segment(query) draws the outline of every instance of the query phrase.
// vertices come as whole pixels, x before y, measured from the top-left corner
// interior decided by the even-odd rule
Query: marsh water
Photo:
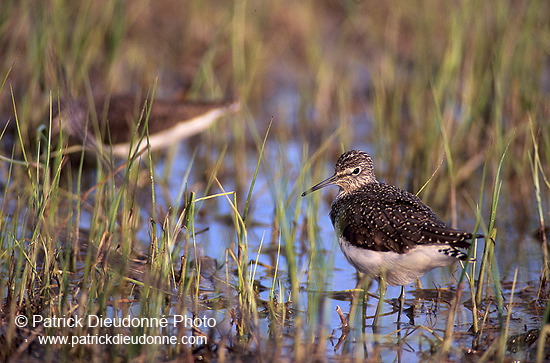
[[[147,181],[154,174],[154,196],[149,182],[139,185],[133,194],[141,222],[132,243],[145,257],[164,232],[162,217],[185,206],[185,199],[195,192],[194,218],[170,247],[174,270],[181,270],[183,259],[189,261],[188,268],[198,278],[197,299],[201,302],[192,309],[194,315],[215,320],[215,326],[203,328],[200,332],[214,341],[237,339],[239,304],[238,281],[233,253],[238,254],[236,211],[242,213],[252,181],[245,240],[248,261],[248,279],[254,285],[257,321],[249,333],[248,351],[233,352],[233,358],[251,357],[261,359],[274,350],[275,357],[294,356],[297,342],[304,340],[318,348],[315,360],[421,361],[435,358],[448,336],[451,343],[444,357],[453,361],[494,359],[497,341],[506,331],[505,356],[514,359],[532,361],[535,356],[546,303],[546,285],[541,279],[544,259],[542,245],[536,234],[538,214],[518,216],[516,196],[510,193],[513,188],[506,186],[499,198],[494,249],[495,256],[485,283],[476,282],[486,244],[491,240],[478,239],[475,245],[476,262],[435,269],[423,276],[419,283],[405,286],[405,310],[399,315],[398,302],[400,287],[389,287],[386,292],[381,314],[374,323],[379,297],[378,282],[362,278],[346,260],[340,250],[328,214],[338,187],[328,187],[302,198],[300,193],[334,172],[335,152],[320,153],[312,163],[307,146],[325,143],[314,135],[309,139],[286,130],[295,128],[298,122],[292,118],[292,108],[297,101],[291,97],[281,97],[278,108],[258,107],[260,111],[228,116],[212,129],[167,151],[153,154],[152,165],[146,156],[138,161]],[[482,184],[480,171],[471,176],[472,181],[460,190],[474,202],[467,204],[464,197],[458,208],[457,228],[484,232],[490,217],[491,183]],[[378,180],[398,183],[416,172],[406,168],[390,171],[385,161],[389,156],[376,150],[366,140],[373,139],[370,116],[364,111],[352,116],[354,132],[344,147],[366,150],[372,155]],[[242,123],[266,136],[263,149],[258,142],[243,145],[244,161],[224,150],[238,141],[232,133],[219,131],[233,128],[235,123]],[[142,308],[137,299],[123,307],[108,307],[109,317],[126,316],[129,312],[139,317]],[[93,214],[84,209],[79,219],[82,231],[93,229]],[[450,224],[450,203],[440,203],[432,208]],[[473,309],[473,293],[480,285],[483,290],[481,304]],[[93,185],[97,182],[94,169],[84,172],[85,184]],[[179,303],[178,286],[172,286],[174,307]],[[534,211],[536,203],[534,198],[521,201]],[[477,314],[481,328],[474,332],[473,314]],[[182,312],[175,307],[165,311],[168,317]],[[489,190],[477,201],[478,187]],[[204,357],[200,346],[194,352],[195,357]],[[293,284],[298,285],[297,296],[292,296]],[[112,265],[122,263],[111,258]],[[476,208],[481,209],[476,220]]]
[[[539,295],[544,292],[540,279],[543,264],[541,244],[533,232],[537,225],[536,217],[528,218],[530,224],[523,232],[517,229],[509,196],[504,194],[500,198],[499,233],[495,243],[496,271],[501,283],[504,310],[499,312],[494,284],[489,280],[479,314],[483,314],[483,329],[475,335],[472,331],[472,293],[465,279],[459,283],[463,265],[459,264],[430,271],[420,281],[421,285],[412,284],[405,287],[406,297],[405,310],[399,317],[398,308],[399,287],[388,287],[382,314],[376,326],[372,324],[378,302],[378,282],[363,280],[341,253],[328,215],[331,201],[337,193],[337,187],[327,188],[300,200],[304,186],[295,183],[307,160],[302,160],[299,140],[289,140],[285,146],[268,138],[252,195],[247,233],[248,257],[254,272],[253,279],[258,288],[258,299],[266,303],[274,298],[289,308],[284,334],[286,341],[282,354],[292,352],[295,334],[311,334],[314,340],[325,341],[324,356],[330,360],[371,358],[386,361],[421,361],[436,354],[443,340],[451,306],[459,289],[460,295],[454,318],[454,334],[449,360],[479,359],[499,337],[501,319],[507,319],[507,356],[514,359],[533,360],[545,304]],[[200,311],[206,316],[215,318],[219,325],[210,334],[221,337],[233,330],[230,316],[237,299],[233,287],[220,288],[219,281],[235,274],[226,251],[236,249],[235,227],[232,221],[233,209],[224,195],[198,203],[194,230],[200,232],[192,237],[192,247],[185,258],[202,261],[201,299],[213,302]],[[193,160],[188,156],[200,153],[204,145],[179,145],[171,159],[160,159],[155,167],[157,175],[166,175],[166,168],[171,171],[157,194],[157,205],[166,210],[176,207],[170,204],[184,189],[188,192],[204,188],[205,172],[201,166],[209,162]],[[296,254],[297,275],[300,280],[300,297],[291,296],[284,243],[292,243]],[[237,175],[225,170],[219,174],[222,187],[210,189],[209,195],[238,190]],[[266,307],[258,306],[260,320],[255,335],[268,338],[273,330]],[[472,231],[476,223],[474,213],[467,205],[459,217],[459,228]],[[281,241],[281,219],[290,225],[296,224],[298,230],[293,241]],[[238,169],[250,178],[255,172],[259,152],[251,147],[247,167]],[[476,243],[477,264],[473,274],[477,275],[486,240],[480,239]],[[150,240],[150,228],[144,227],[137,234],[145,251]],[[334,160],[327,156],[321,161],[325,176],[333,174]],[[275,212],[283,197],[290,215],[283,219]],[[316,226],[315,240],[308,240],[305,230],[309,222]],[[269,351],[270,339],[259,340],[260,351]],[[313,208],[314,220],[305,220],[305,208]],[[374,164],[384,170],[383,161],[373,152]],[[352,142],[353,147],[368,150],[370,145]],[[293,214],[297,203],[301,203],[301,211],[296,220]],[[293,325],[297,315],[303,315],[299,328]],[[288,123],[293,121],[275,117],[273,122]],[[141,197],[146,204],[150,194],[146,191]],[[435,209],[437,213],[448,217],[448,211]],[[214,302],[221,298],[227,302],[221,306]],[[319,198],[314,208],[309,198]],[[224,159],[222,163],[233,164],[234,160]],[[308,185],[318,181],[306,178]],[[348,326],[344,327],[342,316],[347,320]],[[314,315],[307,312],[318,308]],[[241,122],[234,118],[226,122]]]

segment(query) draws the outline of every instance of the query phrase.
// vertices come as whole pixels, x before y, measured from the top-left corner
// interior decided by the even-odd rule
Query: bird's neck
[[[369,185],[374,184],[378,184],[378,182],[375,178],[375,180],[364,183],[351,186],[348,186],[345,188],[340,187],[339,192],[336,197],[338,199],[344,197],[344,196],[352,194],[360,190]]]

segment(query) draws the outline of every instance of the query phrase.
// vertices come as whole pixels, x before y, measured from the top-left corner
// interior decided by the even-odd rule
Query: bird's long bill
[[[317,190],[330,185],[334,185],[337,179],[337,175],[335,173],[334,175],[326,179],[315,185],[301,194],[302,198],[303,197]]]

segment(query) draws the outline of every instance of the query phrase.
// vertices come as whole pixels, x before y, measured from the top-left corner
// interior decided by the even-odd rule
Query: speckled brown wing
[[[382,183],[370,183],[351,195],[345,195],[335,200],[330,215],[333,224],[342,237],[355,246],[376,251],[388,251],[403,253],[420,244],[446,245],[455,248],[468,248],[470,244],[468,240],[474,236],[470,233],[447,228],[442,220],[416,196],[394,186]]]

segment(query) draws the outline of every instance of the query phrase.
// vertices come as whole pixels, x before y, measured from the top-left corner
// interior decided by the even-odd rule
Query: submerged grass
[[[542,0],[488,3],[471,0],[460,2],[390,2],[346,1],[264,2],[247,0],[223,3],[204,1],[107,2],[74,2],[64,1],[8,2],[0,15],[0,46],[4,51],[0,67],[0,116],[9,119],[1,134],[0,188],[0,358],[4,360],[203,360],[208,361],[261,360],[451,360],[548,359],[548,250],[545,231],[550,201],[550,149],[548,65],[550,3]],[[298,195],[312,182],[326,177],[340,151],[361,147],[374,155],[378,178],[412,191],[421,191],[423,200],[454,226],[490,236],[476,262],[464,266],[459,280],[438,280],[434,297],[431,284],[406,304],[418,307],[409,322],[395,327],[391,291],[376,301],[368,291],[370,280],[356,286],[351,267],[341,263],[326,212],[331,198],[321,193],[304,202]],[[192,139],[181,149],[162,154],[132,154],[124,161],[100,159],[90,171],[88,154],[83,150],[75,159],[66,155],[67,134],[54,139],[54,107],[64,98],[120,93],[143,94],[153,89],[139,121],[146,124],[155,97],[181,97],[199,99],[238,98],[243,108],[236,117],[219,122],[213,131]],[[179,315],[216,319],[216,328],[199,326],[107,328],[93,327],[16,326],[17,315],[32,319],[35,314],[47,318],[80,316],[174,318]],[[41,337],[104,335],[193,337],[189,344],[39,344]],[[538,342],[525,341],[522,350],[514,353],[509,342],[535,328]],[[146,145],[147,133],[134,135],[133,145]],[[375,306],[386,313],[377,315],[378,327],[371,326]],[[540,227],[541,245],[528,236]],[[537,265],[535,274],[520,260]]]

